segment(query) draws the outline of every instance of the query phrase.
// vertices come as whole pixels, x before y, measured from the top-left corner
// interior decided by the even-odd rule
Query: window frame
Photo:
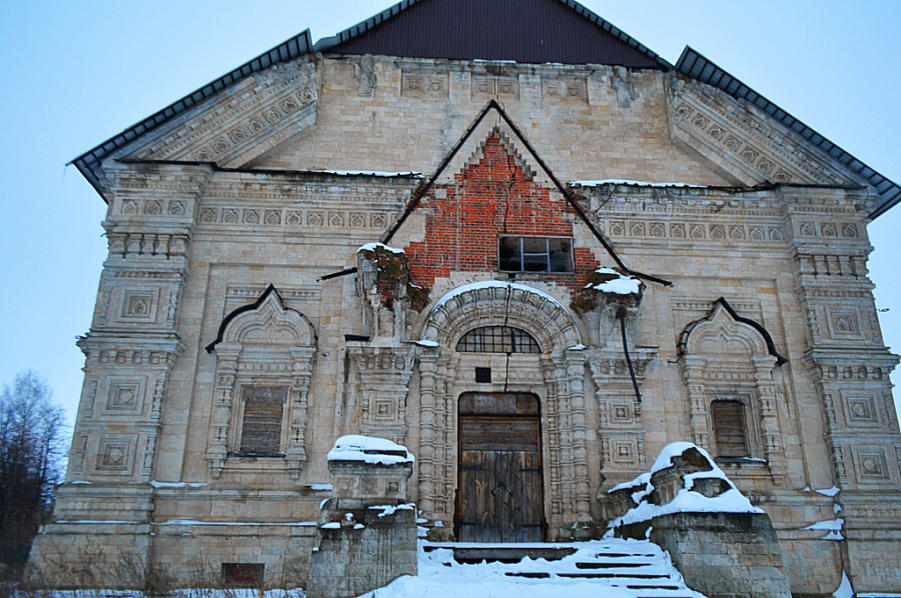
[[[533,336],[523,329],[511,326],[489,325],[470,329],[460,337],[456,344],[456,352],[462,353],[487,354],[509,354],[526,355],[541,354],[540,344]],[[511,333],[509,351],[491,350],[498,348],[497,340],[501,339],[500,345],[503,349],[508,341],[504,337],[509,329]],[[467,341],[467,337],[480,331],[485,331],[480,341],[473,340]],[[468,345],[480,345],[484,345],[477,349],[469,349]],[[532,349],[533,345],[535,350],[517,350],[525,347]],[[494,333],[495,329],[501,329],[499,334]]]
[[[521,274],[575,274],[574,251],[574,246],[573,237],[559,236],[548,236],[512,235],[505,234],[498,235],[496,257],[497,268],[499,272]],[[542,270],[526,270],[523,256],[525,255],[524,246],[525,240],[544,240],[545,243],[546,269]],[[520,268],[517,270],[501,268],[501,245],[504,239],[519,239],[519,262]],[[555,271],[551,262],[551,253],[548,243],[553,240],[565,241],[568,245],[568,262],[566,265],[568,269]]]

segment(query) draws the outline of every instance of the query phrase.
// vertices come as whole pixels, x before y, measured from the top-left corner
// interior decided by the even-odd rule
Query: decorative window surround
[[[216,340],[206,348],[209,353],[215,352],[217,359],[212,421],[206,455],[213,477],[218,479],[224,471],[246,472],[265,471],[282,468],[295,479],[299,477],[302,465],[306,460],[306,431],[308,396],[317,339],[314,328],[307,318],[299,312],[286,308],[274,286],[270,285],[255,303],[236,309],[223,320]],[[245,424],[245,401],[247,394],[264,387],[285,390],[285,401],[282,411],[281,429],[277,451],[266,450],[264,456],[248,450],[241,437]],[[259,460],[260,456],[277,458]]]
[[[716,432],[712,415],[712,402],[720,400],[734,400],[742,403],[745,413],[746,437],[751,458],[765,459],[774,483],[781,486],[788,466],[781,440],[782,434],[778,409],[778,398],[783,393],[774,376],[774,369],[785,360],[776,352],[771,338],[759,324],[738,316],[724,298],[716,301],[708,317],[689,326],[683,334],[680,346],[683,355],[682,369],[690,403],[690,423],[693,442],[716,455],[715,444]]]

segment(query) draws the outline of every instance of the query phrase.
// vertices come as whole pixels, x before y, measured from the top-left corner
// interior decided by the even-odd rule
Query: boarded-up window
[[[243,422],[241,434],[240,452],[270,454],[280,452],[282,423],[284,406],[287,398],[287,387],[264,387],[252,386],[245,387],[243,393],[244,407]]]
[[[262,586],[264,576],[265,564],[231,563],[222,563],[223,582],[228,586],[237,587],[246,587],[257,588]]]
[[[712,417],[718,457],[750,457],[747,435],[744,420],[744,407],[742,403],[737,401],[726,401],[718,400],[712,402],[710,410]]]
[[[539,347],[535,339],[526,332],[518,328],[499,326],[488,326],[474,329],[466,333],[458,342],[457,351],[464,352],[512,353],[540,353]]]

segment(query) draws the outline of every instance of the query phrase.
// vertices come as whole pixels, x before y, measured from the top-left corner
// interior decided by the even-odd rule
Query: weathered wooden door
[[[539,403],[535,396],[526,394],[489,394],[467,393],[461,396],[459,406],[459,466],[456,535],[460,542],[538,542],[544,539]]]

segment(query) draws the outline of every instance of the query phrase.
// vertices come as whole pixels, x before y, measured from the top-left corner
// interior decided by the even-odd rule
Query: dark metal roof
[[[687,45],[675,67],[676,70],[689,77],[698,81],[718,88],[737,99],[744,100],[756,106],[776,120],[825,152],[852,172],[867,180],[876,190],[882,198],[876,208],[869,214],[869,218],[876,218],[901,201],[901,187],[869,167],[734,77]]]
[[[102,161],[110,154],[148,132],[158,127],[211,96],[233,85],[254,73],[264,70],[275,64],[289,61],[312,51],[312,41],[309,28],[301,33],[182,98],[160,111],[127,129],[88,152],[76,158],[72,162],[105,200],[104,191],[100,184],[97,172]]]
[[[317,43],[316,50],[329,53],[385,55],[424,58],[507,60],[526,63],[601,64],[668,70],[672,65],[608,22],[573,0],[404,0],[385,11],[330,38]]]

